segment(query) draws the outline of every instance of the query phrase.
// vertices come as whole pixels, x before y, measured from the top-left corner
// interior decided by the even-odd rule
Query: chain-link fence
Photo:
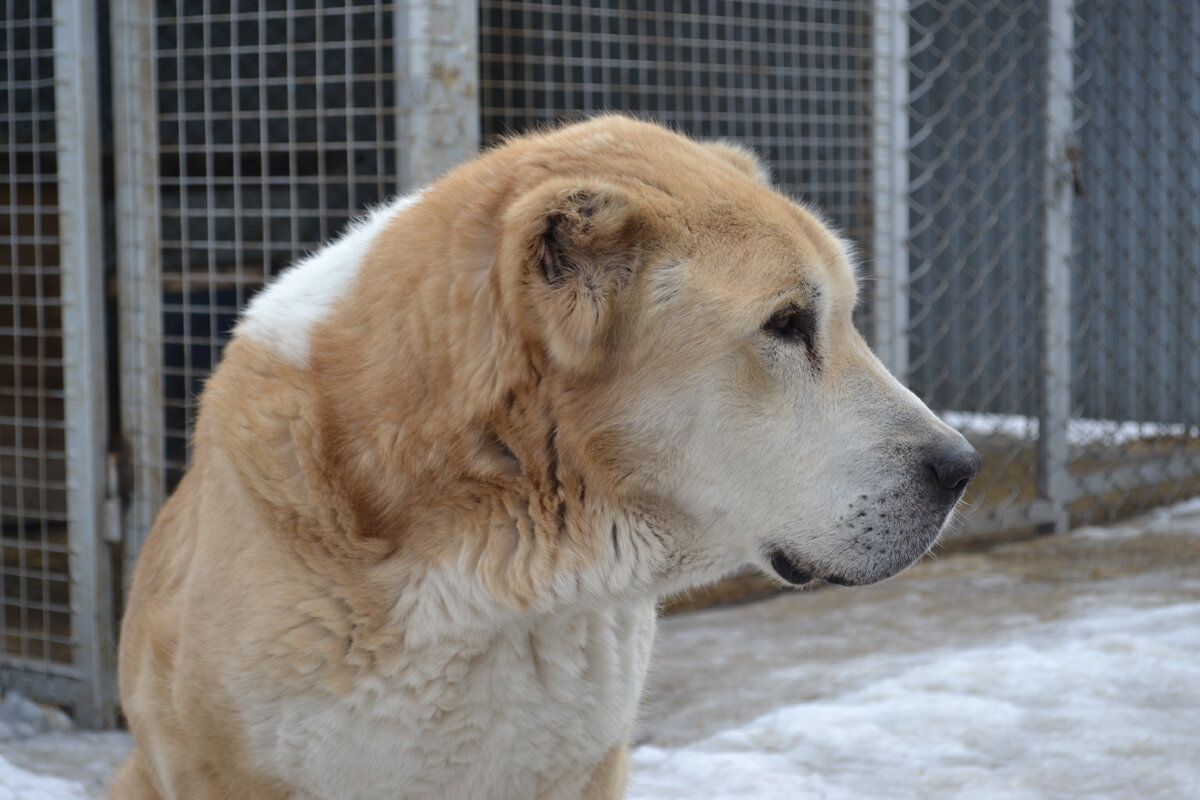
[[[1200,487],[1200,227],[1196,201],[1200,187],[1200,70],[1200,28],[1194,16],[1175,3],[976,0],[950,3],[916,3],[907,11],[909,77],[907,323],[899,331],[907,346],[907,378],[915,390],[966,430],[985,452],[986,471],[972,491],[979,527],[1102,521],[1195,493]]]
[[[1081,0],[1074,9],[1077,33],[1074,51],[1074,174],[1077,184],[1072,222],[1071,279],[1072,418],[1107,421],[1102,436],[1080,437],[1071,464],[1078,483],[1070,505],[1076,520],[1103,520],[1200,492],[1200,160],[1200,18],[1189,5],[1158,0],[1141,3],[1109,3]]]
[[[84,673],[110,686],[104,663],[113,623],[101,597],[90,630],[84,615],[107,556],[96,508],[109,511],[129,568],[159,506],[184,468],[195,397],[218,357],[239,309],[268,277],[329,237],[363,208],[426,180],[481,146],[545,123],[610,110],[634,113],[694,134],[735,138],[760,150],[783,188],[820,208],[859,245],[865,279],[860,324],[887,364],[979,446],[986,459],[958,533],[1106,520],[1200,492],[1200,42],[1200,23],[1184,4],[1125,0],[809,0],[798,2],[711,0],[595,0],[579,5],[523,0],[270,0],[127,0],[95,4],[112,15],[110,26],[51,0],[12,0],[1,37],[0,134],[6,137],[9,192],[0,227],[0,466],[4,524],[4,653],[0,676],[33,675],[64,690],[4,679],[48,699],[78,698]],[[71,479],[75,452],[105,453],[104,411],[72,394],[71,348],[103,341],[102,327],[74,298],[95,297],[100,268],[67,252],[91,235],[81,221],[90,206],[111,213],[115,244],[109,312],[119,333],[107,356],[114,386],[96,396],[115,405],[122,481],[97,485],[95,462]],[[99,198],[98,170],[74,121],[87,106],[62,102],[81,66],[60,45],[89,36],[111,54],[112,195]]]

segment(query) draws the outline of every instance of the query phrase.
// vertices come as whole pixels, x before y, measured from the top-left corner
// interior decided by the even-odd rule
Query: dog
[[[885,371],[852,325],[857,283],[847,246],[816,215],[775,190],[756,156],[732,143],[695,141],[649,122],[606,116],[507,141],[414,193],[376,209],[337,240],[290,268],[250,302],[200,400],[192,464],[157,519],[134,574],[120,642],[120,696],[136,745],[111,786],[112,798],[613,798],[623,794],[630,736],[651,654],[657,599],[755,564],[782,585],[873,583],[907,568],[931,548],[981,462],[977,452]]]

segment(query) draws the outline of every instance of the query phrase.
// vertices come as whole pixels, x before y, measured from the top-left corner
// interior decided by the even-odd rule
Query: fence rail
[[[596,0],[579,6],[535,0],[331,0],[246,4],[223,0],[131,0],[78,4],[65,0],[12,0],[0,36],[0,131],[9,190],[0,212],[0,497],[3,501],[3,633],[0,682],[73,707],[89,725],[112,722],[113,588],[129,570],[158,508],[185,466],[195,396],[221,352],[239,309],[268,277],[334,234],[363,208],[430,177],[508,133],[611,109],[639,114],[694,134],[737,138],[762,152],[782,189],[820,208],[861,247],[865,296],[858,321],[887,365],[983,450],[986,470],[973,485],[961,534],[1105,521],[1200,492],[1200,136],[1200,18],[1169,0],[661,0]],[[111,145],[112,195],[104,194],[103,143]],[[112,242],[101,233],[100,213],[111,216]],[[117,333],[106,349],[105,312]],[[98,121],[111,99],[111,127]]]

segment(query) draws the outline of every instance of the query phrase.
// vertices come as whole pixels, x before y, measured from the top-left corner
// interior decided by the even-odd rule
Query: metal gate
[[[892,202],[901,209],[887,253],[900,264],[891,277],[900,288],[901,310],[888,334],[892,367],[921,395],[967,431],[984,452],[987,469],[974,488],[974,530],[1105,521],[1200,492],[1200,145],[1200,21],[1184,6],[1164,0],[958,0],[948,3],[915,2],[894,13],[908,33],[895,62],[904,67],[904,130],[897,161],[905,188]]]
[[[503,135],[555,120],[615,109],[654,118],[696,135],[734,137],[761,151],[782,187],[822,210],[859,245],[864,277],[860,324],[886,363],[985,452],[962,533],[1105,520],[1200,492],[1200,122],[1200,19],[1180,3],[1125,0],[597,0],[575,5],[539,0],[273,0],[259,4],[223,0],[7,0],[0,37],[0,136],[8,188],[0,207],[0,494],[3,522],[1,685],[72,707],[87,725],[113,721],[111,569],[127,575],[158,508],[185,466],[195,397],[220,354],[239,309],[267,278],[388,195],[425,181]],[[102,210],[112,220],[115,340],[106,374]],[[99,96],[112,95],[112,196],[101,186]],[[108,474],[109,429],[120,429],[124,497]]]
[[[0,138],[7,153],[0,160],[6,186],[0,200],[0,502],[3,556],[0,584],[3,605],[0,686],[67,706],[85,726],[111,725],[115,717],[115,687],[112,665],[112,595],[110,550],[103,540],[106,480],[107,425],[104,355],[103,288],[104,283],[97,62],[94,13],[90,5],[32,0],[4,4],[4,23],[0,31]]]
[[[480,0],[480,107],[483,144],[551,122],[615,110],[648,117],[698,137],[728,137],[755,148],[771,167],[775,180],[785,189],[822,210],[869,252],[871,246],[872,48],[874,44],[871,0],[819,0],[803,2],[730,2],[726,0],[650,3],[633,0],[603,0],[577,5],[539,0]]]
[[[160,505],[185,468],[196,396],[229,335],[237,312],[268,277],[336,234],[351,219],[400,190],[422,183],[475,152],[479,119],[468,99],[475,91],[475,4],[379,2],[240,4],[225,0],[169,4],[132,0],[113,6],[113,55],[122,379],[122,426],[132,459],[133,486],[125,533],[128,571]]]
[[[185,466],[194,397],[218,357],[239,309],[267,277],[330,237],[367,206],[430,178],[505,134],[546,122],[614,109],[650,116],[700,136],[730,136],[755,146],[766,156],[781,183],[825,210],[870,247],[871,84],[867,80],[872,39],[869,2],[751,3],[745,15],[723,0],[652,11],[628,0],[612,0],[582,8],[522,0],[386,3],[363,0],[244,9],[226,0],[163,5],[134,0],[113,8],[119,268],[121,272],[122,421],[133,459],[133,496],[126,529],[127,553],[135,555],[157,509]]]

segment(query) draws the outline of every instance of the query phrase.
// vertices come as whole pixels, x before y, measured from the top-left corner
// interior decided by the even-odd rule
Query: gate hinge
[[[1069,164],[1071,183],[1075,196],[1080,197],[1083,195],[1083,184],[1081,166],[1081,147],[1077,144],[1070,144],[1066,149],[1066,156]]]
[[[114,452],[108,452],[107,459],[106,485],[103,516],[103,538],[107,543],[117,544],[123,541],[121,474],[121,454]]]

